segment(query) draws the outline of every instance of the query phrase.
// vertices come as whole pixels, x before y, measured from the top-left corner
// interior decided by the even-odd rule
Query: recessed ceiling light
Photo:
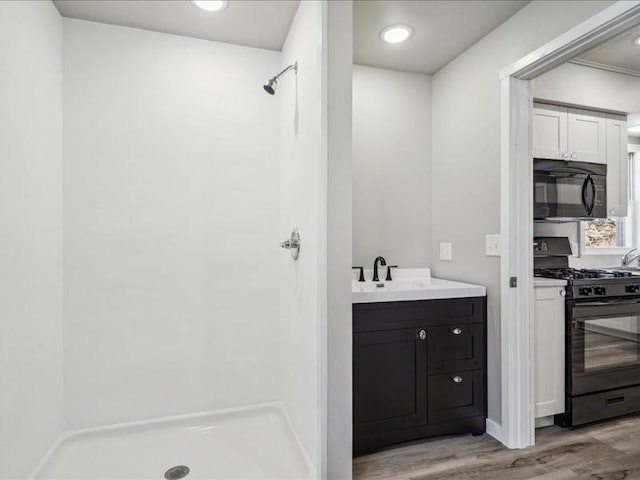
[[[380,38],[384,41],[388,43],[400,43],[405,41],[409,39],[413,34],[413,30],[410,26],[406,25],[392,25],[386,27],[382,30],[380,34]]]
[[[636,36],[638,37],[634,38],[633,43],[635,46],[639,46],[640,48],[640,36]]]
[[[204,10],[208,12],[219,12],[223,10],[227,7],[227,0],[191,0],[193,4],[200,8],[200,9]]]

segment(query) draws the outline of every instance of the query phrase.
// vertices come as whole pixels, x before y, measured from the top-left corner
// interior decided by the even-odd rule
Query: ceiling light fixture
[[[380,34],[380,38],[385,42],[394,44],[403,42],[409,39],[413,34],[413,30],[411,26],[405,25],[391,25],[386,27],[382,30]]]
[[[640,47],[640,36],[638,36],[634,38],[633,43],[636,46]]]
[[[200,9],[204,10],[208,12],[219,12],[223,10],[227,7],[227,0],[191,0],[193,4],[200,8]]]

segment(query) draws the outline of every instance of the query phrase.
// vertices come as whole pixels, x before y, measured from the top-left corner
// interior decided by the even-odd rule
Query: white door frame
[[[500,439],[508,448],[524,448],[535,443],[534,417],[535,405],[533,385],[534,378],[533,345],[534,338],[533,313],[534,306],[532,277],[533,263],[532,239],[533,235],[533,170],[531,160],[531,126],[533,105],[530,80],[564,63],[583,52],[635,25],[640,23],[640,0],[618,2],[581,24],[507,67],[500,72],[501,94],[501,229],[502,243],[501,266],[501,351],[502,421]],[[510,283],[515,276],[517,287],[512,289]]]

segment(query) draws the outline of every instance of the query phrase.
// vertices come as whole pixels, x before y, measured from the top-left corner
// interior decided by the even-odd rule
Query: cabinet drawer
[[[475,370],[428,376],[428,415],[429,423],[433,423],[475,416],[484,415],[484,387],[483,374],[481,370]]]
[[[454,324],[445,326],[431,327],[427,329],[428,353],[428,370],[430,374],[481,369],[484,362],[484,329],[483,324]]]
[[[412,301],[369,303],[353,305],[353,332],[388,330],[407,328],[422,328],[437,325],[472,323],[483,322],[485,318],[486,302],[486,297],[471,297],[465,298]]]

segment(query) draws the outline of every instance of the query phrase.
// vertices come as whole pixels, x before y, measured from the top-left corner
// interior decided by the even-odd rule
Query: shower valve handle
[[[280,247],[284,249],[291,250],[291,255],[294,260],[297,260],[299,256],[300,246],[300,237],[298,229],[295,227],[291,233],[290,238],[285,240],[280,243]]]

